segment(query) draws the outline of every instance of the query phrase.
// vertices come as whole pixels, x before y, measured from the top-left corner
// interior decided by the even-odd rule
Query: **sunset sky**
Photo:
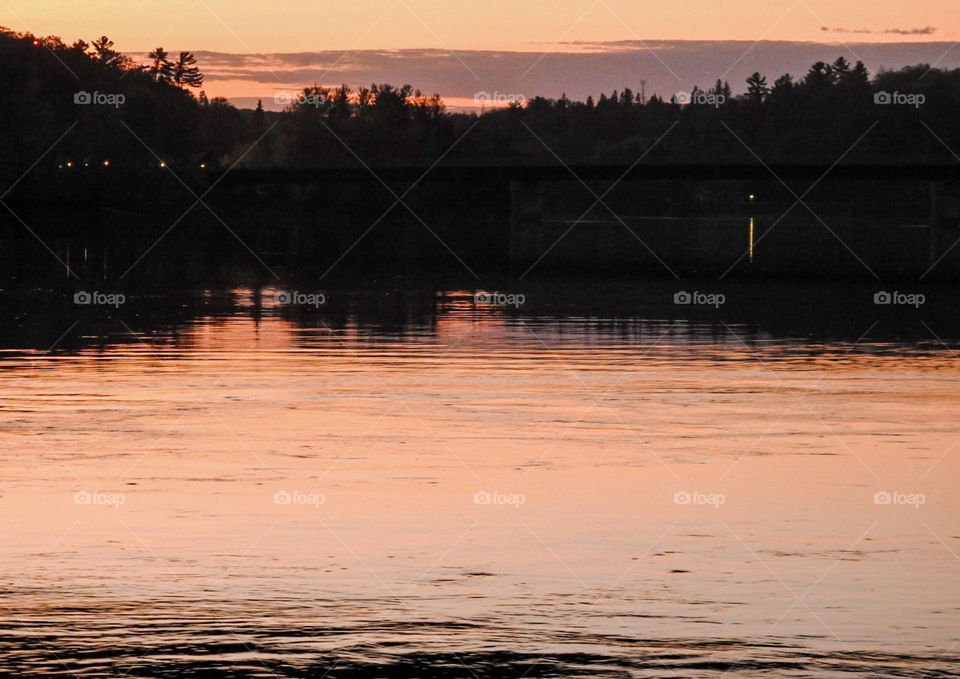
[[[738,82],[746,71],[802,68],[810,50],[795,46],[799,51],[778,61],[750,47],[757,40],[820,44],[824,57],[861,57],[858,44],[899,44],[895,49],[862,57],[873,69],[923,60],[956,66],[952,44],[960,38],[960,17],[955,0],[928,0],[911,4],[900,0],[690,0],[672,3],[638,2],[634,0],[555,0],[549,4],[506,0],[462,1],[440,0],[353,0],[349,2],[302,0],[268,3],[261,0],[172,0],[160,3],[137,0],[0,0],[0,23],[13,29],[61,36],[68,41],[108,34],[121,50],[137,57],[156,46],[197,52],[206,71],[208,93],[236,98],[240,104],[302,85],[405,80],[462,105],[481,89],[556,95],[564,91],[575,97],[647,79],[651,91],[667,93],[722,75]],[[591,63],[616,49],[624,58],[611,74],[610,63]],[[724,41],[715,49],[703,45],[695,50],[671,41]],[[295,60],[275,55],[297,52]]]
[[[8,15],[4,23],[12,28],[70,36],[108,33],[124,51],[142,51],[160,44],[182,49],[239,52],[275,52],[354,48],[361,49],[442,47],[469,49],[540,49],[542,44],[565,40],[605,41],[626,39],[753,40],[823,40],[842,36],[846,40],[902,40],[904,36],[883,31],[934,28],[936,40],[956,40],[960,35],[960,20],[956,0],[930,0],[914,3],[897,0],[688,0],[672,3],[637,2],[633,0],[556,0],[546,3],[488,0],[477,2],[442,0],[352,0],[348,3],[319,0],[286,0],[280,4],[255,0],[170,0],[162,3],[128,0],[1,0],[0,16]],[[823,26],[872,33],[832,33],[821,30]],[[932,39],[927,34],[913,39]]]

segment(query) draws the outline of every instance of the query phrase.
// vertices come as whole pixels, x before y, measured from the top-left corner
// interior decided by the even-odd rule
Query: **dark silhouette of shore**
[[[960,72],[918,65],[871,75],[862,64],[817,62],[802,77],[751,75],[745,93],[735,96],[729,82],[670,94],[638,95],[629,88],[582,102],[538,97],[479,115],[447,111],[439,95],[425,95],[408,86],[308,87],[295,95],[282,114],[237,109],[221,98],[206,98],[201,65],[187,52],[174,57],[157,47],[148,64],[136,65],[103,37],[90,44],[0,30],[0,84],[8,96],[0,111],[3,197],[0,219],[8,280],[55,273],[113,281],[162,276],[200,280],[246,257],[249,265],[324,279],[334,271],[373,275],[424,268],[513,275],[618,273],[644,277],[731,276],[952,280],[959,275],[960,193],[953,170],[960,145]],[[673,176],[669,167],[716,168],[711,175]],[[789,177],[795,167],[817,168],[809,177]],[[627,172],[600,176],[596,168],[627,168]],[[543,178],[521,176],[523,168],[540,168]],[[753,167],[752,177],[728,169]]]

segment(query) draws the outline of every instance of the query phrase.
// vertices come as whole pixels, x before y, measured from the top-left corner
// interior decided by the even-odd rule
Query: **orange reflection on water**
[[[397,335],[370,333],[348,316],[339,323],[294,323],[279,309],[264,315],[204,319],[179,331],[27,362],[10,358],[1,380],[8,393],[1,411],[5,487],[0,502],[1,570],[15,587],[3,596],[19,614],[68,603],[85,608],[132,601],[145,612],[172,605],[170,628],[158,632],[182,643],[195,638],[187,610],[213,615],[228,609],[241,616],[279,615],[287,626],[353,621],[361,626],[352,639],[383,642],[395,633],[369,631],[376,621],[419,619],[478,623],[458,637],[425,635],[419,642],[467,649],[496,641],[503,630],[542,630],[545,639],[566,630],[656,639],[787,638],[826,653],[853,648],[904,652],[949,645],[958,625],[957,441],[960,434],[956,355],[873,345],[811,345],[772,341],[744,344],[732,329],[721,337],[665,322],[641,323],[631,337],[603,332],[596,321],[541,321],[455,299],[441,308],[435,325]],[[107,615],[133,633],[120,608]],[[591,645],[613,654],[599,636]]]

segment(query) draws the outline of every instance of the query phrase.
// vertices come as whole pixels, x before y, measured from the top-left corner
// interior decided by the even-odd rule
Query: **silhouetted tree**
[[[106,36],[102,36],[94,41],[91,46],[94,52],[95,59],[108,68],[115,69],[120,69],[127,68],[130,64],[130,59],[112,48],[115,43]]]
[[[839,56],[829,68],[831,80],[835,85],[845,80],[849,76],[851,68],[849,63],[843,56]]]
[[[853,68],[843,72],[838,82],[839,86],[860,92],[865,92],[869,90],[870,73],[862,61],[857,61]]]
[[[389,84],[372,84],[371,89],[373,105],[371,111],[375,120],[387,125],[402,125],[406,120],[410,105],[410,98],[412,94],[412,87],[407,85],[397,88]]]
[[[805,78],[804,85],[815,91],[823,91],[829,88],[833,83],[833,75],[832,68],[824,62],[820,61],[812,65]]]
[[[767,84],[767,79],[758,72],[754,72],[746,81],[748,87],[747,92],[748,98],[760,102],[764,101],[771,91]]]
[[[732,90],[728,82],[718,79],[715,84],[714,88],[709,92],[712,94],[724,97],[728,102],[732,97]]]
[[[351,103],[351,88],[343,83],[333,94],[329,117],[335,121],[343,121],[347,120],[352,116],[353,110]]]
[[[162,47],[158,47],[149,54],[150,64],[147,70],[156,82],[170,82],[173,75],[173,65],[169,60],[169,55]]]
[[[257,139],[261,137],[266,130],[265,115],[262,100],[258,100],[257,105],[251,120],[251,130],[249,136],[250,138]]]
[[[771,161],[831,162],[879,118],[880,126],[857,145],[850,160],[951,160],[935,136],[915,134],[920,116],[949,147],[959,148],[960,72],[921,65],[870,75],[863,63],[819,62],[797,80],[785,73],[770,86],[759,72],[749,77],[741,100],[732,99],[730,84],[719,79],[708,91],[727,97],[727,105],[678,107],[654,93],[643,106],[629,88],[584,99],[533,97],[526,104],[492,108],[482,115],[447,110],[439,95],[426,95],[408,85],[377,84],[360,88],[315,86],[303,89],[304,97],[280,113],[266,112],[259,102],[256,111],[239,111],[221,98],[195,97],[188,92],[203,85],[193,56],[184,52],[167,76],[169,58],[161,48],[154,49],[146,66],[134,70],[104,37],[91,46],[80,40],[68,46],[56,36],[42,38],[0,29],[0,130],[0,174],[8,185],[41,157],[42,165],[110,159],[112,168],[156,166],[157,160],[122,127],[126,124],[166,161],[188,167],[240,160],[244,165],[307,166],[356,163],[346,146],[368,162],[431,162],[449,150],[450,162],[556,162],[555,157],[525,128],[529,127],[566,162],[632,162],[650,150],[650,160],[686,158],[705,161],[746,157],[742,145],[718,126],[725,121],[760,156]],[[124,106],[74,106],[77,83],[58,60],[82,77],[85,88],[127,94]],[[873,94],[880,91],[925,95],[923,107],[899,105],[875,106]],[[51,143],[77,120],[76,128],[45,157]],[[666,128],[676,124],[676,130],[654,147]],[[250,146],[270,130],[255,147]]]
[[[203,83],[204,77],[196,65],[196,58],[189,52],[181,52],[177,60],[173,65],[171,78],[174,84],[181,88],[188,87],[201,87]]]

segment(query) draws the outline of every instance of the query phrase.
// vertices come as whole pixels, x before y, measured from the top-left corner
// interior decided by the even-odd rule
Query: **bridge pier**
[[[930,224],[928,265],[933,266],[939,256],[939,232],[942,227],[941,198],[942,184],[938,182],[931,182],[929,187],[930,199]]]
[[[536,180],[512,179],[509,183],[510,217],[510,232],[508,248],[508,259],[513,266],[526,266],[530,252],[536,250],[541,242],[545,238],[544,209],[545,200],[543,183]]]
[[[952,247],[958,238],[957,229],[960,224],[960,197],[958,197],[960,185],[948,186],[948,182],[940,181],[930,182],[930,236],[929,265],[933,266],[943,255],[945,250]]]
[[[510,205],[511,226],[516,227],[538,224],[543,221],[544,207],[544,191],[542,182],[534,180],[511,180],[510,185]]]

